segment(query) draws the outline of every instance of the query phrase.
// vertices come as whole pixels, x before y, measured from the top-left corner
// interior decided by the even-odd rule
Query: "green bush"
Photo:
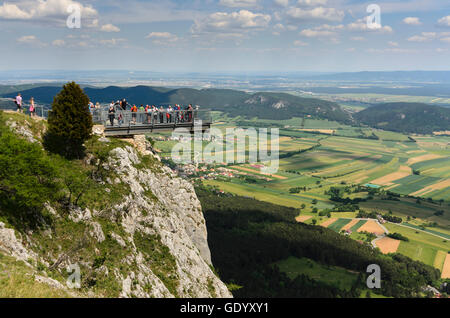
[[[84,154],[84,149],[83,144],[91,135],[93,124],[92,117],[89,111],[89,98],[74,81],[63,86],[62,90],[54,99],[52,106],[52,110],[49,114],[48,125],[48,130],[44,138],[44,147],[51,152],[61,155],[68,159],[82,158]]]
[[[57,195],[58,191],[57,185],[55,181],[56,169],[45,153],[39,145],[30,143],[14,135],[6,129],[4,125],[0,123],[0,209],[9,222],[19,228],[36,226],[43,217],[35,217],[41,214],[45,202],[49,201]]]

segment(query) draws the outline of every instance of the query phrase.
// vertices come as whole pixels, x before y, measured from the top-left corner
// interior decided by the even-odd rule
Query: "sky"
[[[0,70],[137,70],[163,72],[339,72],[403,70],[450,70],[450,0],[376,0],[370,1],[344,0],[91,0],[84,1],[63,0],[0,0]]]

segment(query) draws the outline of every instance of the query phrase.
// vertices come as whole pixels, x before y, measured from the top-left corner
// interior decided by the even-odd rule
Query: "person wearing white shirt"
[[[20,93],[16,96],[15,101],[15,102],[17,106],[17,112],[22,112],[22,98]]]
[[[173,111],[173,109],[171,105],[170,104],[167,110],[167,121],[168,123],[172,123]]]

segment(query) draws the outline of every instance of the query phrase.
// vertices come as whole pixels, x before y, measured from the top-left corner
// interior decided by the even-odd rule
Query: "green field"
[[[408,216],[421,219],[421,220],[429,222],[436,222],[450,230],[450,209],[447,204],[439,205],[439,204],[423,201],[419,204],[417,204],[415,199],[409,198],[402,198],[398,201],[383,200],[378,198],[374,198],[376,199],[360,203],[361,208],[368,211],[375,211],[383,213],[387,213],[392,210],[395,215],[403,218],[405,222]],[[440,210],[445,210],[444,214],[441,216],[436,216],[435,213]]]
[[[346,219],[340,218],[342,219],[339,219],[328,227],[328,228],[337,232],[338,232],[346,225],[351,222],[351,219]]]
[[[324,192],[332,186],[337,186],[342,183],[351,184],[366,184],[390,174],[396,173],[402,166],[406,166],[410,158],[437,153],[450,155],[450,147],[442,148],[446,139],[436,137],[418,138],[420,142],[411,142],[406,135],[395,133],[347,126],[332,122],[309,119],[306,120],[295,118],[286,121],[266,120],[260,121],[256,119],[244,121],[248,123],[256,122],[287,127],[281,130],[280,143],[280,161],[279,174],[286,179],[276,179],[256,184],[247,184],[233,180],[207,180],[207,184],[215,185],[221,189],[236,194],[252,197],[269,202],[295,207],[303,204],[307,205],[306,212],[312,211],[311,200],[318,200],[317,209],[329,208],[333,204]],[[389,187],[390,191],[406,195],[443,180],[438,174],[442,176],[450,173],[450,165],[442,166],[442,162],[431,160],[431,169],[436,169],[436,165],[441,164],[438,172],[420,175],[412,175],[395,180],[393,185]],[[383,207],[386,213],[390,210],[401,216],[409,215],[409,210],[413,205],[413,215],[423,217],[427,214],[430,221],[439,221],[443,219],[443,226],[450,226],[450,212],[442,217],[432,217],[436,209],[427,210],[414,203],[410,204],[392,203],[388,209],[387,204],[370,201],[362,204],[365,208]],[[425,192],[425,198],[450,200],[450,188]],[[303,124],[308,129],[336,129],[337,136],[327,136],[319,134],[302,132],[294,129],[300,128]],[[236,122],[241,122],[243,118],[226,118],[220,125],[221,129],[236,126]],[[317,149],[283,158],[283,154],[288,154],[309,148],[317,144],[321,145]],[[366,136],[373,134],[380,135],[380,140],[357,138],[360,133]],[[292,195],[289,190],[296,187],[305,187],[306,191]],[[353,131],[351,138],[338,135],[346,131]],[[258,172],[246,172],[257,176]],[[428,163],[424,161],[414,165]],[[249,169],[249,164],[243,166]]]
[[[306,258],[300,258],[290,257],[290,258],[276,263],[276,264],[282,272],[286,273],[289,278],[293,279],[302,274],[321,282],[337,287],[341,289],[350,290],[351,286],[356,282],[358,275],[345,269],[333,266],[324,266]]]
[[[445,233],[439,232],[434,230],[428,229],[427,228],[423,229],[421,227],[411,224],[407,223],[403,223],[403,225],[410,227],[414,229],[424,231],[428,233],[440,236],[445,238],[446,239],[450,240],[450,235],[449,235]]]
[[[268,202],[301,209],[301,214],[313,217],[304,223],[311,224],[314,220],[319,224],[328,218],[324,216],[319,216],[318,212],[327,209],[331,209],[336,205],[326,193],[332,187],[342,188],[373,183],[381,186],[381,194],[372,196],[366,191],[345,194],[349,198],[367,200],[358,204],[365,212],[390,213],[416,226],[420,226],[427,223],[436,223],[428,230],[450,235],[450,187],[438,189],[427,188],[450,178],[450,137],[426,136],[413,136],[363,127],[354,127],[324,120],[296,118],[281,121],[222,117],[218,112],[215,119],[221,121],[215,127],[223,130],[241,125],[248,127],[261,127],[265,125],[280,128],[280,154],[279,169],[275,176],[261,175],[260,170],[246,163],[227,167],[235,176],[207,178],[202,182],[226,192]],[[432,265],[442,256],[440,252],[450,249],[441,239],[422,232],[416,234],[414,229],[400,227],[399,232],[407,234],[411,241],[407,243],[402,242],[399,252]],[[331,216],[339,220],[328,228],[338,231],[352,218],[356,217],[356,212],[345,211],[341,213],[332,212]],[[365,237],[356,231],[367,221],[361,221],[351,228],[353,238],[365,241]],[[167,154],[175,142],[157,142],[157,147]],[[334,135],[303,131],[302,129],[334,129]],[[404,196],[395,200],[386,198],[385,190]],[[424,192],[422,199],[418,202],[416,198],[406,196],[416,193]],[[431,159],[412,159],[427,156]],[[379,180],[388,179],[385,185]],[[254,178],[253,182],[248,181],[248,177]]]
[[[422,232],[409,228],[389,223],[384,226],[392,233],[399,233],[405,236],[409,239],[409,242],[402,241],[397,252],[407,256],[413,259],[421,261],[428,265],[435,266],[436,262],[436,258],[438,258],[437,264],[441,264],[440,270],[442,270],[442,265],[440,260],[442,257],[442,253],[450,252],[450,241],[445,240],[427,233]]]
[[[367,220],[361,220],[359,221],[354,225],[350,228],[350,231],[355,232],[366,223],[367,223]]]

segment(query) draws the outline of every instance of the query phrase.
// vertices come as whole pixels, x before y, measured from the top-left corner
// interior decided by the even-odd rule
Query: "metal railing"
[[[114,113],[110,114],[109,110],[101,109],[96,109],[92,111],[93,121],[98,124],[103,124],[107,128],[153,126],[151,127],[172,125],[175,126],[182,126],[194,123],[200,121],[204,123],[212,123],[211,111],[207,110],[200,110],[196,109],[192,110],[177,110],[169,111],[166,109],[163,111],[145,111],[139,110],[135,112],[128,110],[125,111],[119,108],[116,108]]]
[[[119,107],[115,107],[115,114],[109,114],[109,107],[102,106],[102,107],[91,111],[94,123],[103,125],[107,128],[130,127],[140,127],[175,126],[181,126],[192,125],[196,122],[202,121],[203,125],[212,123],[211,110],[202,110],[198,109],[188,110],[178,110],[168,111],[167,109],[147,112],[140,110],[133,112],[130,110],[123,110]],[[32,115],[38,117],[47,119],[51,110],[49,106],[35,105],[35,110]],[[17,111],[17,107],[13,101],[9,100],[0,100],[0,110]],[[22,113],[31,116],[30,105],[25,103],[22,107]]]
[[[30,109],[30,105],[24,103],[21,109],[21,113],[32,116],[31,115],[47,119],[48,118],[49,110],[46,106],[39,105],[35,105],[35,110],[32,115]],[[0,104],[0,110],[9,111],[18,111],[18,109],[16,105],[13,101],[1,101]]]

